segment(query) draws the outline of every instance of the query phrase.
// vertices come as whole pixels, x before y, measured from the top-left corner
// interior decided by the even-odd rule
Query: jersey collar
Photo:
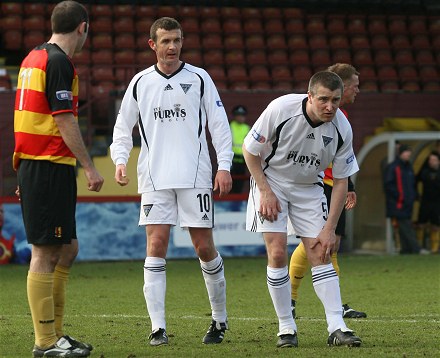
[[[180,66],[175,72],[170,75],[168,75],[164,73],[158,68],[157,64],[154,65],[154,67],[157,73],[164,77],[164,78],[168,79],[172,77],[178,73],[182,70],[185,64],[185,62],[182,62]]]

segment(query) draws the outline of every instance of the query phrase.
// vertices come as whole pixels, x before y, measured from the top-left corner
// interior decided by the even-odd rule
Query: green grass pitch
[[[167,260],[167,287],[166,306],[167,326],[170,342],[169,346],[149,347],[147,338],[151,329],[142,292],[143,278],[143,262],[116,262],[76,263],[70,277],[64,331],[78,339],[90,342],[95,346],[91,356],[100,358],[169,357],[288,357],[440,357],[440,256],[362,256],[340,255],[342,301],[368,313],[367,319],[345,321],[364,340],[361,348],[331,347],[326,346],[327,332],[323,309],[312,288],[310,272],[303,281],[297,306],[299,349],[276,349],[278,324],[266,285],[266,258],[225,258],[225,266],[230,330],[226,332],[225,340],[221,345],[205,346],[200,342],[210,323],[210,308],[198,260]],[[0,357],[30,357],[34,339],[26,292],[27,266],[0,266]]]

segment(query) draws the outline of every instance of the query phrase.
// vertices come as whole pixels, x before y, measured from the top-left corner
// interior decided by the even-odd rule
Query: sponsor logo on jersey
[[[147,205],[143,205],[143,210],[145,214],[146,217],[148,217],[149,213],[151,210],[154,204],[145,204]]]
[[[324,147],[326,147],[333,139],[333,138],[322,135],[323,143],[324,143]]]
[[[259,133],[258,133],[254,128],[252,132],[252,136],[257,142],[261,143],[265,143],[266,139],[266,138]]]
[[[174,104],[174,108],[172,109],[162,109],[161,107],[157,107],[153,109],[154,113],[154,116],[155,120],[161,120],[162,122],[165,120],[171,121],[174,120],[178,121],[179,119],[184,120],[185,120],[186,114],[186,110],[183,108],[181,108],[181,104]]]
[[[68,100],[72,101],[73,99],[73,95],[71,91],[63,90],[61,91],[57,91],[56,94],[56,98],[59,100]]]
[[[185,94],[186,94],[192,85],[193,84],[183,84],[181,83],[180,85]]]
[[[217,106],[219,107],[223,107],[223,104],[221,100],[217,100],[216,103]]]
[[[311,139],[315,140],[315,137],[313,132],[309,134],[306,136],[306,139]]]
[[[209,221],[210,220],[206,213],[205,213],[201,219],[201,220],[205,221]]]
[[[166,84],[168,85],[164,88],[164,91],[173,90],[173,88],[170,84]]]
[[[352,161],[353,163],[353,161],[355,157],[356,156],[352,153],[346,160],[346,164],[350,164]]]
[[[287,156],[286,160],[288,161],[292,161],[293,166],[294,165],[300,165],[303,167],[308,166],[309,168],[312,167],[318,168],[320,166],[321,162],[317,154],[313,153],[311,153],[307,155],[302,154],[297,151],[290,151]]]

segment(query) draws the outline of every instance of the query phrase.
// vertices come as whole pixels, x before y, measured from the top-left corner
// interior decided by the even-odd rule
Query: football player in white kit
[[[113,141],[110,147],[112,160],[116,166],[115,179],[121,185],[127,185],[126,166],[133,145],[132,132],[134,125],[138,123],[142,141],[138,164],[138,191],[141,195],[141,205],[139,225],[146,226],[147,246],[147,255],[144,266],[144,294],[152,328],[149,345],[156,346],[168,343],[165,318],[166,258],[171,226],[177,225],[178,218],[182,227],[188,228],[195,250],[198,255],[212,310],[212,322],[203,340],[205,344],[220,343],[228,326],[226,307],[226,285],[222,259],[215,247],[212,234],[213,221],[212,170],[205,129],[208,124],[217,157],[218,169],[214,181],[214,190],[219,190],[221,196],[227,194],[232,186],[230,171],[233,156],[231,135],[227,116],[214,83],[206,71],[179,60],[184,36],[180,24],[173,18],[163,17],[155,21],[150,30],[149,47],[156,52],[157,63],[135,75],[126,90],[114,128]]]
[[[260,116],[246,137],[243,146],[245,160],[252,177],[247,210],[247,231],[262,232],[268,254],[267,284],[279,322],[278,347],[298,347],[297,327],[291,312],[291,287],[287,264],[287,221],[289,216],[296,233],[304,244],[311,267],[313,286],[324,307],[328,326],[328,345],[360,346],[361,340],[346,326],[342,316],[342,307],[338,277],[329,258],[335,250],[335,229],[347,196],[347,178],[359,170],[352,146],[352,131],[349,122],[338,108],[343,91],[343,82],[336,74],[322,70],[311,77],[307,95],[289,94],[273,100]],[[334,185],[332,195],[332,209],[329,213],[323,189],[323,171],[333,162]]]

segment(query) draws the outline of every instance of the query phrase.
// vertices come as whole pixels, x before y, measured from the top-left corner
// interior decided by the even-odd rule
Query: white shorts
[[[189,188],[191,189],[172,189],[155,191],[141,194],[141,203],[139,225],[144,226],[150,224],[164,224],[177,225],[177,220],[179,219],[181,227],[192,227],[213,228],[214,212],[211,188],[205,189]]]
[[[282,232],[287,233],[287,224],[289,216],[295,234],[299,237],[314,238],[318,236],[326,221],[328,214],[327,203],[323,188],[316,184],[296,184],[290,187],[288,191],[284,188],[284,190],[277,184],[268,180],[272,190],[277,197],[281,206],[281,210],[276,221],[272,222],[260,218],[259,212],[260,202],[260,193],[255,182],[252,178],[247,209],[246,230],[256,232]]]

